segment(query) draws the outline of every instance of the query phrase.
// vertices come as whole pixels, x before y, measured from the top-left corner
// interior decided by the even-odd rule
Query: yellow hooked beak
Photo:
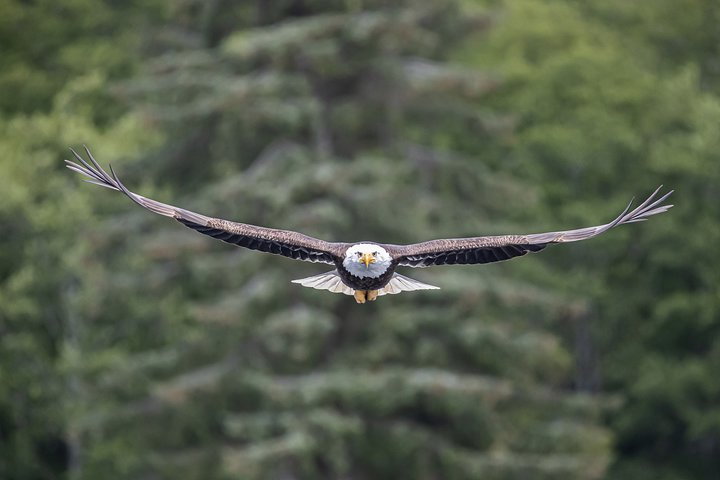
[[[360,260],[361,262],[365,264],[366,268],[368,268],[370,263],[375,263],[376,261],[375,256],[369,253],[365,253],[361,255]]]

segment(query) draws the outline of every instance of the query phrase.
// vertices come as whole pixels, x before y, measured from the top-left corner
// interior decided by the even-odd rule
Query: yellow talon
[[[367,291],[366,298],[369,301],[374,301],[377,299],[378,295],[378,290],[369,290],[371,291]]]
[[[362,304],[366,303],[366,295],[367,291],[363,290],[355,290],[354,293],[354,297],[357,303]]]

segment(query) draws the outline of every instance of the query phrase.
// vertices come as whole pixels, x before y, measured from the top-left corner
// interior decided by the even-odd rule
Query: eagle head
[[[392,262],[392,258],[388,252],[380,245],[367,243],[354,244],[346,250],[343,266],[353,275],[359,277],[378,277],[387,271]]]

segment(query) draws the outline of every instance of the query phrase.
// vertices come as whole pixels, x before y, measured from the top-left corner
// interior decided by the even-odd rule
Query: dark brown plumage
[[[649,217],[666,211],[673,206],[661,204],[674,192],[668,192],[657,198],[661,186],[641,204],[630,211],[631,204],[612,222],[598,226],[562,231],[523,235],[486,236],[452,239],[441,239],[407,245],[396,245],[366,242],[358,243],[345,243],[329,242],[292,231],[267,228],[210,217],[156,201],[131,192],[120,181],[110,166],[110,174],[103,170],[87,148],[85,149],[91,164],[71,149],[78,163],[66,159],[67,167],[87,177],[88,182],[122,192],[139,205],[155,213],[174,218],[182,224],[199,232],[242,247],[285,256],[294,259],[335,265],[336,271],[296,281],[302,285],[347,294],[355,294],[355,298],[362,304],[366,297],[356,292],[368,292],[367,299],[373,300],[377,295],[422,289],[436,288],[394,273],[396,266],[423,267],[436,265],[479,264],[501,261],[544,249],[548,244],[580,241],[599,235],[614,227],[624,224],[644,221]],[[365,270],[360,264],[361,257],[365,263]]]

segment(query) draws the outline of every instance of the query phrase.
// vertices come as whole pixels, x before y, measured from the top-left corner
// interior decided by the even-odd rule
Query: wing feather
[[[110,165],[110,173],[106,172],[93,157],[89,149],[85,148],[90,164],[71,148],[71,150],[77,162],[65,160],[68,168],[87,177],[86,182],[122,192],[138,205],[157,214],[173,218],[186,226],[206,235],[246,248],[281,255],[293,259],[332,264],[347,248],[348,244],[328,242],[293,231],[274,229],[214,218],[150,199],[130,191],[123,185]]]
[[[619,225],[645,221],[649,217],[666,211],[674,205],[663,205],[664,201],[672,194],[672,190],[658,197],[661,185],[643,202],[632,210],[632,202],[612,221],[606,224],[578,229],[525,235],[486,236],[454,239],[442,239],[407,245],[390,245],[388,249],[401,266],[422,267],[449,264],[477,264],[501,261],[544,249],[548,244],[572,242],[585,240],[601,234]]]

